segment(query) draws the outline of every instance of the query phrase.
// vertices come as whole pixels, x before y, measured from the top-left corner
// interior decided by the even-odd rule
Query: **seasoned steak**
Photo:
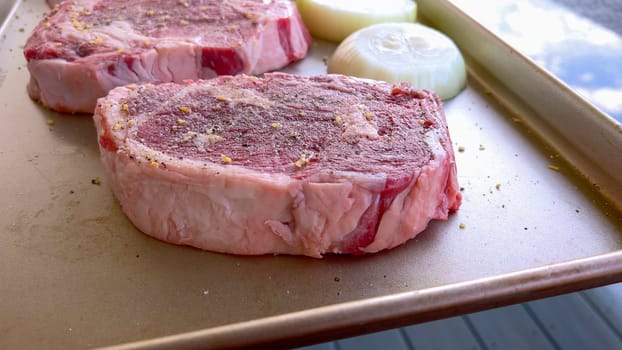
[[[449,212],[457,210],[461,202],[452,147],[440,100],[432,91],[416,90],[406,83],[394,85],[338,75],[307,77],[271,72],[263,78],[241,75],[180,84],[134,85],[116,88],[106,97],[99,100],[94,117],[102,159],[113,190],[128,217],[142,232],[168,242],[189,245],[208,250],[238,254],[302,254],[319,258],[326,253],[359,254],[378,251],[400,245],[424,230],[430,219],[447,219]]]
[[[138,0],[134,1],[106,0],[77,0],[62,2],[54,7],[36,27],[27,42],[24,51],[31,77],[28,87],[29,95],[51,109],[66,112],[93,112],[97,98],[104,96],[112,88],[130,83],[155,82],[181,82],[187,79],[205,79],[219,75],[256,74],[281,68],[293,61],[301,59],[306,55],[311,39],[293,2],[286,0],[174,0]]]

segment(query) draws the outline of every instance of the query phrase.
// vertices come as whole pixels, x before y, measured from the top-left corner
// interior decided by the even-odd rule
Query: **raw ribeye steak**
[[[264,78],[243,75],[227,76],[184,84],[134,85],[116,88],[99,101],[94,116],[102,159],[113,190],[127,216],[144,233],[168,242],[235,254],[302,254],[319,258],[324,253],[361,253],[375,252],[402,244],[424,230],[431,219],[447,219],[448,213],[457,210],[461,201],[456,175],[455,159],[440,100],[432,91],[415,89],[406,83],[394,85],[337,75],[306,77],[281,73],[267,73]]]
[[[294,61],[301,59],[306,55],[311,39],[293,2],[288,0],[167,0],[141,0],[131,1],[109,0],[78,0],[63,2],[55,6],[36,27],[27,42],[24,51],[31,77],[28,87],[29,95],[51,109],[66,112],[93,112],[97,98],[104,96],[110,89],[130,83],[157,82],[181,82],[187,79],[207,79],[218,75],[257,74],[281,68]]]

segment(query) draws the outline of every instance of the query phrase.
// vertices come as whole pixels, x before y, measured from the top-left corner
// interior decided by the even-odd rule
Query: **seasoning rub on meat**
[[[261,78],[243,75],[227,76],[184,84],[134,85],[116,88],[105,98],[98,100],[95,117],[102,160],[114,192],[125,212],[138,229],[163,241],[234,254],[301,254],[318,258],[327,253],[364,254],[398,246],[423,231],[431,219],[447,219],[449,213],[458,209],[461,201],[452,146],[440,100],[432,91],[415,89],[405,83],[395,85],[337,75],[306,77],[272,72]]]
[[[186,79],[207,79],[218,75],[257,74],[281,68],[292,62],[305,57],[311,40],[294,3],[288,0],[263,1],[259,0],[140,0],[130,1],[108,0],[72,0],[57,4],[36,27],[26,43],[24,51],[31,78],[28,88],[29,95],[51,109],[64,112],[93,112],[97,98],[105,96],[110,89],[130,83],[155,82],[181,82]]]

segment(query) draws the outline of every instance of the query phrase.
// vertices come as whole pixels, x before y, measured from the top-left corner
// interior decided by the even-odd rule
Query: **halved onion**
[[[455,43],[448,37],[439,31],[418,23],[384,23],[370,26],[357,31],[344,40],[329,59],[328,64],[328,72],[391,82],[409,82],[418,88],[425,88],[433,90],[444,100],[455,97],[466,84],[466,70],[463,58]]]
[[[339,42],[357,30],[373,24],[387,22],[414,22],[416,18],[416,3],[412,0],[297,0],[296,3],[304,23],[314,37],[335,42]]]

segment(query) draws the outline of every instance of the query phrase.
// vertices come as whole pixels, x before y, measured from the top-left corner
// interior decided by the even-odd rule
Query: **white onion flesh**
[[[357,31],[345,39],[337,48],[328,61],[328,72],[385,81],[393,83],[402,82],[410,82],[414,87],[432,89],[444,100],[452,98],[460,92],[466,84],[466,70],[463,58],[459,50],[453,41],[441,32],[418,23],[384,23],[370,26]]]
[[[335,42],[340,42],[352,33],[360,29],[373,24],[388,22],[414,22],[416,18],[416,2],[412,0],[297,0],[296,3],[304,23],[314,37]]]

